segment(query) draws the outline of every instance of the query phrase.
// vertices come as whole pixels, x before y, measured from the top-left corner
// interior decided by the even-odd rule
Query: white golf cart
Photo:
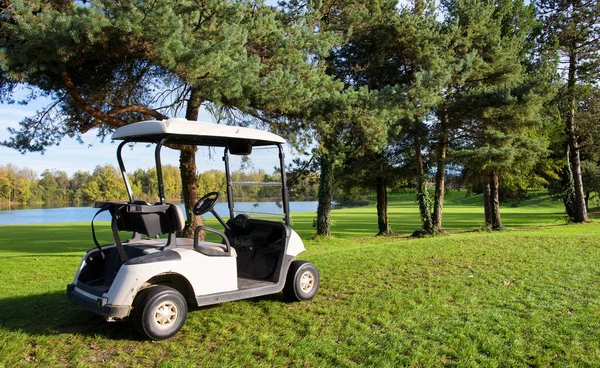
[[[301,239],[290,227],[290,215],[286,181],[282,138],[274,134],[254,129],[188,121],[182,118],[137,123],[118,128],[112,136],[112,140],[123,140],[117,150],[118,161],[129,197],[129,202],[95,202],[98,212],[110,211],[114,244],[98,245],[92,219],[92,232],[96,246],[85,254],[72,284],[67,285],[67,297],[74,303],[105,317],[107,321],[130,319],[135,327],[144,337],[156,340],[166,339],[178,333],[185,321],[189,305],[201,306],[283,292],[289,300],[309,300],[316,294],[319,284],[319,275],[315,266],[308,262],[295,260],[296,255],[305,250]],[[194,214],[200,215],[210,211],[223,227],[223,231],[201,226],[196,229],[194,239],[178,238],[176,234],[184,228],[184,218],[180,207],[165,202],[160,153],[164,144],[182,144],[223,148],[229,213],[229,219],[225,222],[214,209],[220,193],[214,192],[204,195],[194,207]],[[277,220],[252,218],[235,207],[233,186],[258,183],[232,183],[229,160],[231,155],[249,155],[254,147],[274,147],[279,153],[281,182],[267,184],[279,187],[283,212]],[[123,146],[134,142],[156,144],[155,155],[158,184],[159,202],[152,204],[134,199],[121,154]],[[199,241],[200,231],[216,234],[217,242]],[[130,239],[121,241],[121,231],[133,232]]]

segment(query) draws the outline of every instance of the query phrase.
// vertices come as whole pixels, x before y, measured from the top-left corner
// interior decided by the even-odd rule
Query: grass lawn
[[[304,239],[308,252],[300,256],[317,264],[321,274],[321,288],[311,302],[288,303],[279,295],[192,309],[181,333],[164,342],[141,341],[127,323],[111,323],[66,301],[64,289],[73,277],[82,255],[92,244],[88,223],[63,225],[7,226],[0,228],[0,366],[204,366],[315,366],[364,366],[387,367],[410,366],[600,366],[600,223],[565,225],[561,205],[539,193],[521,206],[501,208],[507,231],[492,233],[467,231],[482,227],[481,197],[465,198],[463,193],[450,193],[444,211],[444,225],[452,235],[412,240],[405,236],[419,227],[418,210],[411,196],[393,196],[390,211],[392,226],[399,236],[375,237],[376,219],[374,206],[334,210],[334,239],[311,239],[313,214],[294,214],[294,227]],[[107,228],[99,236],[107,243],[111,234]]]

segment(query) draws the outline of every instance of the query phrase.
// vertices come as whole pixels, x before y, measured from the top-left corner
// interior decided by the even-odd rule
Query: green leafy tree
[[[157,183],[156,174],[156,170],[157,169],[153,168],[145,172],[143,169],[137,169],[134,173],[129,176],[131,186],[135,197],[149,201],[154,201],[158,198]]]
[[[75,203],[80,203],[84,201],[82,190],[82,188],[91,178],[90,172],[78,171],[72,175],[69,181],[69,188],[72,194],[71,201]]]
[[[587,212],[585,202],[585,192],[582,176],[580,151],[582,130],[578,115],[583,105],[582,101],[590,92],[590,87],[596,84],[600,73],[600,8],[600,4],[596,1],[562,0],[536,0],[535,3],[539,10],[539,17],[544,23],[548,43],[556,47],[560,60],[563,85],[560,95],[559,111],[560,119],[564,122],[566,137],[566,154],[570,167],[565,172],[572,176],[565,181],[572,184],[572,196],[567,195],[565,205],[567,212],[574,222],[587,222]]]
[[[10,180],[5,176],[0,176],[0,199],[3,201],[8,202],[9,199],[11,195],[12,190],[12,186]]]
[[[55,177],[52,171],[46,169],[41,175],[41,179],[39,180],[38,185],[40,187],[42,195],[42,201],[48,203],[52,203],[57,197],[58,185]]]
[[[88,202],[92,202],[96,200],[100,200],[102,198],[102,194],[100,188],[100,186],[97,181],[93,180],[86,183],[81,187],[83,199]]]
[[[525,167],[533,167],[545,153],[546,147],[545,141],[534,136],[542,121],[540,114],[549,86],[549,73],[538,72],[544,65],[538,65],[535,71],[527,72],[529,39],[536,24],[532,6],[525,6],[521,0],[491,3],[483,2],[476,3],[457,1],[453,4],[456,17],[464,22],[461,27],[472,30],[473,37],[469,46],[476,52],[471,73],[454,97],[454,101],[448,111],[450,117],[457,123],[458,129],[455,144],[460,147],[453,157],[468,169],[473,181],[484,184],[484,204],[486,225],[493,229],[503,229],[499,208],[500,204],[499,192],[501,176],[505,173]]]
[[[12,165],[8,165],[6,166],[0,166],[0,198],[5,202],[10,202],[14,200],[14,194],[13,196],[14,188],[14,179],[15,175],[12,172]]]
[[[215,191],[222,193],[225,193],[226,189],[226,182],[225,173],[221,171],[217,170],[209,170],[199,175],[199,188],[202,193],[207,193]]]
[[[362,155],[373,155],[381,151],[387,139],[388,126],[392,120],[388,107],[383,104],[383,94],[379,91],[394,81],[396,77],[392,63],[385,63],[384,59],[389,55],[386,51],[395,46],[388,43],[393,27],[390,22],[396,14],[395,1],[386,1],[364,2],[352,1],[341,3],[333,1],[326,1],[318,4],[315,14],[320,15],[323,29],[344,35],[344,42],[338,47],[334,48],[332,55],[326,60],[329,73],[344,84],[344,92],[338,97],[332,98],[319,106],[322,110],[315,119],[320,122],[316,129],[320,144],[317,154],[320,167],[319,203],[316,222],[317,234],[328,236],[331,230],[330,212],[334,189],[334,173],[338,168],[349,165],[343,162],[359,160]],[[379,192],[378,218],[383,221],[381,233],[391,232],[385,213],[387,204],[385,199],[386,185],[385,180],[378,180],[381,187]]]
[[[86,201],[92,201],[99,200],[103,201],[118,200],[124,200],[127,196],[125,189],[122,184],[122,179],[119,171],[110,165],[100,166],[99,164],[95,169],[91,176],[91,178],[87,183],[82,186],[83,195]]]

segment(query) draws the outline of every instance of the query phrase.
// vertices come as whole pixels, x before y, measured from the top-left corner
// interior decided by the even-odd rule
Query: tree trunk
[[[204,224],[203,217],[193,215],[193,207],[199,198],[198,187],[197,168],[195,158],[197,147],[193,146],[177,146],[180,151],[180,173],[182,181],[182,194],[185,208],[186,222],[181,234],[182,237],[192,238],[196,227]],[[192,89],[186,110],[186,119],[193,121],[197,120],[200,107],[202,100],[197,90]],[[199,235],[203,239],[204,235],[203,233]]]
[[[330,221],[331,204],[333,200],[333,167],[331,157],[327,154],[323,154],[320,158],[321,170],[318,197],[318,204],[316,225],[317,229],[317,235],[326,236],[331,236],[331,219]]]
[[[180,148],[180,171],[182,182],[182,188],[183,200],[185,207],[186,223],[181,235],[183,237],[192,238],[196,227],[204,224],[202,216],[195,216],[192,210],[199,196],[198,189],[198,180],[196,170],[196,160],[195,162],[196,147]]]
[[[569,113],[567,117],[567,125],[566,129],[568,136],[569,153],[568,156],[573,178],[573,184],[575,197],[573,222],[579,223],[588,221],[586,208],[580,160],[580,156],[578,144],[578,139],[575,118],[575,113],[576,101],[575,97],[576,67],[576,56],[575,51],[571,51],[569,58],[569,62],[568,91],[570,103],[571,104]]]
[[[503,226],[500,213],[499,202],[499,180],[497,172],[492,172],[490,179],[490,204],[491,220],[492,230],[499,230],[503,229]]]
[[[387,186],[384,178],[379,175],[376,179],[377,208],[378,228],[378,235],[391,234],[392,230],[388,218],[388,207]]]
[[[573,220],[575,215],[575,194],[573,186],[573,177],[570,164],[567,162],[562,172],[562,181],[563,185],[562,189],[563,203],[565,207],[565,211],[570,219]],[[567,145],[567,158],[569,155],[570,148]]]
[[[445,180],[446,158],[448,142],[448,135],[447,131],[448,119],[448,108],[446,104],[442,117],[440,120],[441,125],[437,145],[437,168],[435,182],[434,207],[433,216],[432,220],[435,233],[436,232],[442,232],[442,222],[443,202],[445,194]]]
[[[488,181],[485,186],[484,193],[484,211],[485,223],[486,227],[488,230],[492,228],[492,214],[491,193],[490,182]]]
[[[434,231],[431,213],[431,201],[427,187],[427,179],[425,175],[423,162],[419,135],[414,135],[414,144],[416,161],[417,183],[417,196],[419,204],[423,231],[429,234],[433,234]]]
[[[569,138],[568,140],[570,148],[569,161],[573,178],[573,186],[575,197],[573,221],[577,223],[586,222],[588,221],[583,184],[578,144],[576,135],[569,133]],[[566,120],[573,120],[573,116]]]

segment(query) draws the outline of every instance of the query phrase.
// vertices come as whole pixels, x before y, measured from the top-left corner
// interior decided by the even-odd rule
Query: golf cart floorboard
[[[276,283],[268,281],[263,280],[249,279],[251,278],[238,277],[238,290],[243,290],[255,288],[264,286],[268,286],[275,285]]]

